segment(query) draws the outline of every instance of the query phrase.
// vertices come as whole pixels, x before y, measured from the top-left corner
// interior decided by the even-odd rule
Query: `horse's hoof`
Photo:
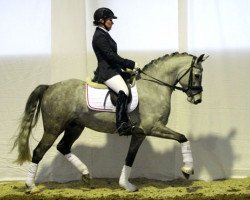
[[[84,184],[88,185],[89,187],[91,184],[91,179],[90,174],[82,174],[82,178],[81,178]]]
[[[138,191],[138,188],[134,185],[129,182],[125,183],[119,183],[119,185],[127,191],[130,192],[134,192]]]
[[[193,175],[194,174],[194,170],[193,167],[186,166],[184,165],[181,169],[181,170],[183,174],[186,179],[189,179],[190,175]]]
[[[32,186],[30,186],[26,185],[27,188],[25,192],[27,194],[35,194],[40,192],[40,189],[34,185]]]
[[[188,174],[182,171],[183,174],[186,179],[188,180],[190,176],[190,174]]]

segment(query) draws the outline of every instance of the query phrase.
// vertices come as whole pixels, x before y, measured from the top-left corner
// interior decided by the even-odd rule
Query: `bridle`
[[[193,56],[193,58],[191,64],[191,65],[181,77],[177,79],[173,85],[169,84],[158,79],[149,75],[140,69],[141,68],[136,69],[138,75],[139,74],[143,74],[151,78],[152,79],[147,79],[139,77],[141,78],[139,79],[150,81],[156,83],[160,85],[166,86],[174,90],[179,90],[185,93],[189,96],[193,96],[202,92],[203,91],[203,87],[201,86],[194,86],[193,83],[193,68],[198,68],[195,66],[195,62],[197,57]],[[190,72],[189,76],[188,87],[186,88],[184,88],[177,86],[178,82],[180,82],[183,77]]]

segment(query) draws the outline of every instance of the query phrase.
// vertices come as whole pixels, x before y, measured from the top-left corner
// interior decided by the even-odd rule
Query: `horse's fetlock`
[[[70,153],[70,149],[62,145],[58,144],[57,146],[57,150],[62,154],[65,155],[69,153]]]

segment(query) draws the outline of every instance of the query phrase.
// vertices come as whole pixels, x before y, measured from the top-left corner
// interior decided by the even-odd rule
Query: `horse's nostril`
[[[201,103],[202,100],[200,99],[197,100],[193,103],[196,104]]]

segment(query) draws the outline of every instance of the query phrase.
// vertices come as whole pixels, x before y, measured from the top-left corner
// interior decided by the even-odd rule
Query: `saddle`
[[[90,109],[98,111],[102,111],[115,112],[116,101],[117,99],[117,94],[109,88],[104,84],[102,84],[95,82],[90,78],[86,78],[86,98],[87,104],[89,108]],[[138,95],[137,88],[135,82],[135,77],[133,76],[128,76],[131,78],[125,80],[129,90],[128,111],[129,112],[131,112],[137,107],[138,103]]]

